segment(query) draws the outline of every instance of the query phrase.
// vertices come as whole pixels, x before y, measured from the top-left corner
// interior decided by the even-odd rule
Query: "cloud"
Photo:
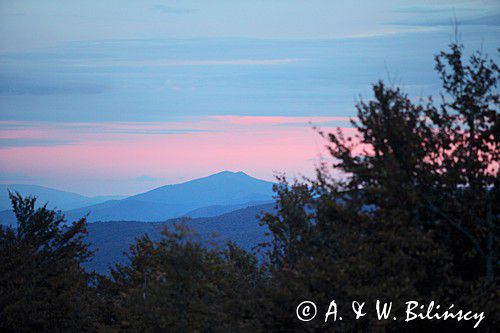
[[[398,13],[413,14],[436,14],[440,13],[451,14],[456,11],[461,12],[477,12],[481,10],[477,8],[467,7],[463,7],[455,9],[451,9],[449,6],[443,7],[429,6],[431,7],[419,6],[411,6],[413,7],[408,7],[400,8],[393,11]]]
[[[0,149],[4,148],[25,147],[41,147],[62,146],[73,145],[78,141],[71,140],[47,139],[25,138],[0,138]]]
[[[91,94],[99,94],[104,92],[104,86],[97,84],[87,84],[83,83],[79,84],[72,83],[54,84],[47,82],[27,82],[27,80],[21,80],[14,78],[8,78],[2,77],[0,80],[0,94],[11,95],[48,95],[71,94],[82,94],[86,95]]]
[[[156,4],[151,7],[151,9],[160,13],[165,14],[188,14],[194,12],[194,10],[186,8],[173,7],[160,4]]]
[[[219,132],[213,130],[191,129],[104,129],[102,132],[108,133],[121,134],[145,135],[170,135],[187,134],[191,133],[214,132]]]
[[[386,24],[390,25],[418,26],[432,27],[439,26],[452,26],[455,24],[455,20],[451,11],[448,19],[439,18],[435,16],[423,15],[417,18],[412,19],[408,20],[393,21]],[[496,14],[464,18],[457,17],[456,20],[459,26],[500,26],[500,13]]]
[[[30,122],[26,122],[8,121],[0,121],[0,131],[15,130],[33,128],[39,127],[41,125]]]
[[[302,117],[298,116],[250,116],[228,115],[222,116],[212,116],[210,118],[233,125],[248,126],[300,126],[298,127],[305,126],[310,127],[311,125],[322,126],[337,126],[343,123],[349,123],[353,117],[325,116],[306,116]]]
[[[207,133],[221,133],[224,129],[210,128],[205,128],[195,122],[184,122],[180,123],[172,122],[141,122],[139,123],[129,122],[90,123],[54,122],[0,121],[0,149],[7,149],[33,147],[55,147],[64,146],[85,145],[91,142],[99,143],[104,140],[111,141],[121,141],[132,142],[150,138],[160,138],[164,136],[172,136],[177,137],[189,134],[196,135]],[[188,126],[195,126],[189,129]]]
[[[459,25],[477,25],[496,26],[500,26],[500,13],[490,15],[477,18],[473,18],[464,20],[460,20],[458,21]]]
[[[261,65],[265,66],[274,65],[286,65],[302,61],[305,59],[289,58],[280,58],[276,59],[227,59],[217,60],[213,59],[189,60],[167,59],[163,60],[115,60],[111,62],[97,61],[94,62],[90,61],[84,64],[80,63],[67,63],[66,66],[85,67],[157,67],[155,68],[164,67],[174,67],[197,66],[239,66],[243,65],[250,66]]]

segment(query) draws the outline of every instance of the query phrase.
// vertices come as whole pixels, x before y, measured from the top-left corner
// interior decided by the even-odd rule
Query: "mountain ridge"
[[[176,184],[164,185],[142,193],[119,199],[108,200],[91,204],[84,204],[76,208],[66,209],[48,202],[51,209],[55,206],[63,211],[68,222],[74,221],[86,216],[89,222],[132,220],[146,222],[155,222],[188,215],[195,215],[192,217],[215,216],[238,209],[273,201],[273,193],[272,188],[274,183],[252,177],[243,172],[222,171],[208,176]],[[13,214],[5,210],[0,212],[1,224],[13,224]],[[71,198],[87,198],[80,195],[67,192]],[[47,202],[44,197],[39,197],[39,203]],[[59,191],[58,196],[65,196],[64,192]]]
[[[273,198],[272,183],[252,177],[243,172],[223,171],[215,174],[181,183],[165,185],[148,191],[119,200],[109,201],[68,211],[66,212],[68,219],[74,219],[87,214],[89,222],[131,220],[149,222],[154,222],[179,217],[201,208],[213,206],[234,206],[238,208],[246,205],[250,206],[252,202],[270,202]]]
[[[67,210],[89,205],[93,205],[114,198],[125,198],[122,196],[94,196],[96,197],[85,196],[77,193],[48,187],[39,185],[10,183],[8,184],[0,184],[0,210],[5,210],[11,207],[8,191],[14,192],[18,192],[24,196],[30,195],[33,196],[37,196],[37,201],[38,207],[48,202],[48,207],[54,209]]]
[[[223,246],[230,240],[250,252],[254,246],[267,240],[266,232],[267,228],[259,224],[258,214],[272,212],[275,204],[269,203],[240,209],[218,216],[187,219],[183,218],[171,219],[161,222],[117,221],[89,223],[86,240],[90,245],[95,254],[91,261],[85,264],[86,268],[90,270],[94,269],[100,273],[106,274],[110,266],[117,263],[125,263],[127,259],[125,253],[129,252],[129,247],[135,239],[146,234],[153,240],[158,240],[163,227],[173,228],[174,223],[182,222],[194,232],[195,237],[203,244]]]

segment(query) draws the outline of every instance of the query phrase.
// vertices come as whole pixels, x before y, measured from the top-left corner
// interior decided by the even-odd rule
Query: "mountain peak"
[[[242,171],[235,172],[226,170],[214,174],[211,176],[231,176],[233,175],[251,177]]]
[[[80,215],[91,210],[92,214],[89,218],[93,221],[127,220],[156,221],[184,215],[191,211],[205,207],[218,206],[226,207],[231,206],[240,206],[257,202],[270,202],[273,198],[273,183],[251,177],[243,172],[223,171],[203,178],[194,179],[183,183],[167,185],[118,201],[108,201],[102,204],[91,207],[87,207],[82,211],[74,212]]]
[[[249,175],[246,173],[242,171],[229,171],[225,170],[227,171],[222,171],[220,172],[207,177],[207,178],[224,179],[238,181],[263,181],[259,179]]]

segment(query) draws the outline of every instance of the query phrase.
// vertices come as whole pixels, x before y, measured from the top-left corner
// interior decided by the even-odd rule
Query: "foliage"
[[[106,280],[101,284],[103,293],[109,299],[114,311],[109,318],[109,325],[120,330],[145,331],[173,331],[184,332],[207,331],[249,331],[257,328],[257,320],[258,296],[263,292],[262,273],[254,257],[230,243],[225,250],[203,247],[181,223],[172,232],[166,227],[162,233],[164,237],[158,242],[154,242],[146,236],[140,238],[131,248],[130,257],[130,265],[118,265],[112,271],[112,280]]]
[[[91,288],[92,276],[84,271],[80,264],[92,256],[83,240],[85,233],[85,218],[70,225],[66,225],[62,215],[53,210],[49,210],[44,206],[35,210],[35,198],[23,198],[18,194],[10,194],[13,207],[18,223],[17,228],[0,228],[0,330],[5,332],[42,331],[92,331],[96,321],[93,309],[95,297]]]
[[[269,255],[274,267],[274,276],[289,294],[300,295],[299,299],[317,299],[328,305],[328,297],[341,301],[386,299],[391,300],[438,300],[443,304],[457,303],[469,308],[486,311],[488,318],[494,318],[499,308],[495,301],[499,291],[498,168],[498,109],[499,103],[497,85],[499,70],[495,63],[478,53],[472,55],[468,63],[464,63],[462,45],[452,44],[450,52],[441,52],[436,58],[436,69],[441,78],[444,90],[440,104],[436,106],[432,99],[416,104],[398,88],[379,82],[373,86],[374,99],[357,105],[358,117],[352,124],[357,131],[356,136],[346,137],[341,130],[330,134],[320,133],[329,140],[329,152],[335,161],[333,168],[348,176],[343,180],[333,180],[326,165],[319,167],[317,179],[291,184],[284,179],[277,187],[278,201],[278,215],[267,214],[263,220],[273,234]],[[285,306],[284,316],[278,326],[294,321],[290,314],[298,303],[294,300]],[[354,329],[372,327],[378,323],[365,321],[368,327],[344,326]],[[287,299],[287,295],[278,294],[275,301]],[[306,325],[311,329],[321,330],[321,322],[317,327]],[[398,324],[387,323],[394,330]],[[304,325],[296,321],[297,328]]]

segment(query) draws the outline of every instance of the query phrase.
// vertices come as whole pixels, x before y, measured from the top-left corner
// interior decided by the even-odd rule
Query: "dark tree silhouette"
[[[373,86],[374,100],[358,102],[358,117],[352,123],[358,134],[346,137],[340,128],[336,133],[319,133],[329,140],[328,150],[334,159],[333,168],[347,176],[341,180],[331,178],[327,164],[318,168],[317,179],[291,184],[283,178],[277,188],[277,214],[267,214],[263,219],[273,236],[268,252],[273,271],[273,277],[281,287],[275,297],[275,307],[281,300],[288,299],[277,327],[295,322],[294,327],[304,327],[292,316],[299,299],[316,299],[328,305],[329,298],[348,301],[357,299],[438,300],[445,304],[459,304],[477,311],[486,311],[491,327],[496,320],[499,281],[498,270],[499,221],[498,164],[499,102],[497,84],[499,69],[493,61],[477,52],[465,62],[462,45],[452,44],[449,51],[436,55],[436,69],[442,79],[443,93],[439,105],[431,99],[416,104],[398,88],[379,82]],[[397,329],[398,323],[365,322],[352,324],[351,328],[366,328],[384,324]],[[304,325],[312,330],[324,328],[324,323],[317,322]],[[420,323],[420,328],[440,323]]]
[[[172,230],[165,228],[162,233],[162,239],[156,243],[146,236],[139,239],[131,248],[129,265],[118,265],[112,270],[111,279],[104,279],[101,284],[101,293],[113,307],[113,312],[109,317],[109,326],[120,330],[189,332],[204,331],[252,331],[258,329],[258,304],[264,289],[262,270],[258,268],[256,258],[230,243],[226,250],[202,246],[185,226],[179,224]]]
[[[94,314],[95,296],[91,285],[93,276],[85,272],[80,265],[92,255],[83,240],[86,231],[84,218],[70,225],[65,224],[64,217],[55,211],[47,209],[46,206],[35,209],[35,198],[23,198],[18,194],[10,194],[13,209],[17,219],[17,228],[0,228],[0,330],[6,332],[93,331],[98,321]]]

